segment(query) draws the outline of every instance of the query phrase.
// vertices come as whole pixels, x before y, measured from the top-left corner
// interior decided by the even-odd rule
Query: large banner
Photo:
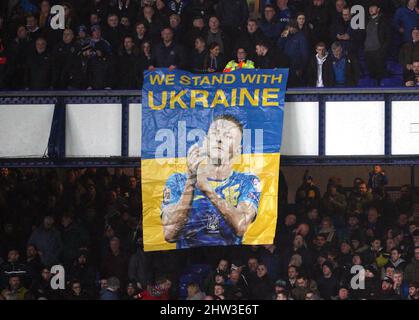
[[[271,244],[274,238],[277,216],[278,186],[284,103],[288,69],[262,70],[242,70],[231,73],[198,75],[182,71],[170,71],[166,69],[159,69],[145,74],[142,97],[142,186],[144,250],[149,251],[190,248],[204,246],[248,245]]]

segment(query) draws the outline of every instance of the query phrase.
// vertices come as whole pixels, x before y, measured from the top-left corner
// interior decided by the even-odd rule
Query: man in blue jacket
[[[412,40],[411,32],[415,27],[419,27],[419,10],[417,7],[417,0],[408,0],[405,7],[400,7],[396,12],[393,19],[393,25],[397,31],[401,34],[403,42],[411,42]]]

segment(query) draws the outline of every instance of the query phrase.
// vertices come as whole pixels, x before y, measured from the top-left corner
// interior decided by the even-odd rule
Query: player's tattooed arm
[[[187,173],[188,175],[182,195],[177,203],[167,206],[162,211],[162,221],[165,239],[168,242],[176,242],[179,233],[187,222],[188,220],[196,186],[197,174],[197,169],[202,158],[199,154],[199,147],[195,145],[190,148],[188,153],[187,160],[188,169]]]

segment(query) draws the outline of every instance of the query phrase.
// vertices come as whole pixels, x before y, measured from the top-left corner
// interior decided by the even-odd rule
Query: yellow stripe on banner
[[[251,224],[244,236],[242,243],[248,245],[272,244],[274,239],[277,217],[278,192],[279,178],[280,153],[273,154],[246,154],[241,156],[237,162],[232,166],[234,171],[246,173],[254,173],[260,178],[262,191],[256,220]],[[163,229],[160,216],[160,212],[163,198],[163,190],[167,180],[174,173],[186,173],[186,158],[167,159],[147,159],[141,161],[142,175],[143,226],[144,248],[145,251],[171,250],[176,248],[176,244],[164,241]]]

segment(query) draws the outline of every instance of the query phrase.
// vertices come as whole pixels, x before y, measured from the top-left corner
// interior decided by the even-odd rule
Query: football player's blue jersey
[[[232,228],[224,218],[220,212],[200,190],[196,188],[188,219],[182,230],[178,235],[177,240],[177,247],[178,249],[202,246],[213,246],[234,245],[241,244],[242,237],[237,236]],[[260,197],[261,187],[259,178],[253,174],[241,173],[233,171],[229,178],[221,181],[208,179],[215,192],[230,204],[236,207],[240,202],[246,202],[254,207],[257,213]],[[167,206],[175,204],[179,201],[184,190],[187,178],[186,174],[176,173],[169,177],[164,188],[163,197],[162,210]]]

